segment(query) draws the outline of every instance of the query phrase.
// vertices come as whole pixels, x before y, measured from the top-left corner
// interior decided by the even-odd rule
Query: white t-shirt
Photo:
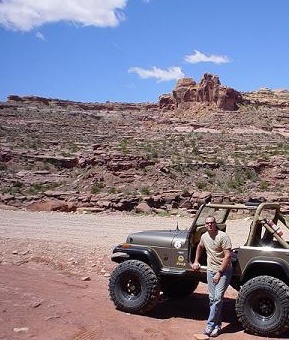
[[[208,232],[202,234],[200,241],[200,244],[204,246],[206,250],[207,256],[207,266],[208,270],[216,271],[220,270],[224,256],[224,250],[231,249],[232,247],[231,241],[229,237],[226,233],[219,230],[215,237],[211,237]]]

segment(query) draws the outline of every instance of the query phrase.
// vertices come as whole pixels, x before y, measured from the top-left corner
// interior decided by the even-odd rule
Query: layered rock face
[[[285,109],[289,107],[289,90],[283,89],[272,90],[267,88],[262,88],[257,91],[250,92],[246,92],[242,94],[243,99],[242,103],[247,106],[251,106],[257,108],[265,108],[267,107],[279,109]]]
[[[0,103],[0,207],[14,207],[35,210],[84,211],[127,211],[165,213],[194,213],[200,203],[211,196],[214,201],[241,202],[253,198],[279,201],[289,212],[289,160],[288,155],[289,133],[289,91],[263,89],[249,93],[241,93],[222,86],[217,76],[205,75],[199,84],[188,78],[180,80],[171,94],[161,96],[160,103],[84,103],[30,96],[29,97],[9,96],[7,102]]]
[[[175,88],[172,92],[173,93],[160,96],[159,101],[160,108],[169,110],[180,109],[187,110],[196,108],[198,106],[205,104],[222,110],[233,111],[238,109],[238,104],[242,102],[242,97],[241,93],[229,87],[222,86],[218,76],[205,73],[199,84],[197,83],[191,78],[183,78],[178,81]]]

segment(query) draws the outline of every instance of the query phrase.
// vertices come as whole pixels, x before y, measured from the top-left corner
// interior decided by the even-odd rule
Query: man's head
[[[215,218],[212,216],[208,216],[205,221],[205,224],[208,232],[211,233],[215,233],[217,230],[217,226]]]

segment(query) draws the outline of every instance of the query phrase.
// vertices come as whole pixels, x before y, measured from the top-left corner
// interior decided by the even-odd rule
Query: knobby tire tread
[[[255,277],[244,284],[239,293],[236,303],[236,312],[238,320],[249,333],[264,336],[277,336],[283,333],[289,329],[289,287],[282,281],[273,277],[264,275],[264,276]],[[256,326],[257,321],[252,320],[253,313],[246,315],[246,308],[249,302],[248,300],[251,295],[260,290],[274,296],[275,301],[280,313],[280,317],[273,317],[271,321],[271,326],[269,323],[264,327],[260,327]]]
[[[111,299],[114,303],[117,308],[122,311],[127,312],[138,314],[144,314],[151,310],[157,303],[158,301],[160,290],[160,286],[157,277],[152,268],[145,263],[141,261],[137,260],[128,260],[118,265],[112,273],[110,278],[109,285],[109,290]],[[135,304],[132,306],[128,300],[126,304],[126,301],[124,295],[121,295],[121,290],[119,286],[119,278],[123,275],[128,275],[130,272],[138,275],[145,288],[142,293],[139,299],[135,299]]]

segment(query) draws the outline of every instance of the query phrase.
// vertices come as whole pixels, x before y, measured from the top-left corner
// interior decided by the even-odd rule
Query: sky
[[[157,102],[160,95],[172,92],[179,78],[189,77],[199,82],[205,72],[219,76],[222,85],[244,92],[254,91],[265,87],[271,89],[289,89],[289,0],[283,0],[27,0],[0,0],[0,101],[6,101],[8,95],[32,96],[84,102],[117,102],[136,103]]]

